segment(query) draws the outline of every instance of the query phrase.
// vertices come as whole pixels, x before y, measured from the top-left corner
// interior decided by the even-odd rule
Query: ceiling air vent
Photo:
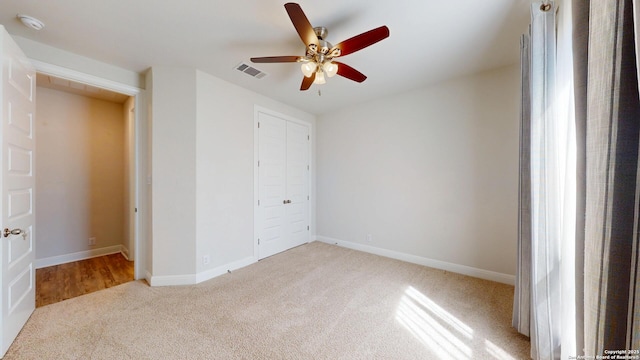
[[[267,74],[245,63],[240,63],[236,68],[237,70],[249,75],[258,79],[261,79],[268,75]]]

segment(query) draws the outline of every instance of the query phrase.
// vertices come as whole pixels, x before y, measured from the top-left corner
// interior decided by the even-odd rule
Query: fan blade
[[[364,81],[367,77],[363,74],[357,70],[343,63],[339,62],[333,61],[334,64],[338,65],[337,75],[339,75],[349,79],[360,83]]]
[[[316,74],[314,73],[309,77],[303,77],[303,79],[300,90],[303,91],[305,91],[309,89],[313,83],[315,79]]]
[[[330,53],[335,49],[340,49],[341,51],[340,56],[344,56],[353,53],[376,43],[388,37],[389,35],[389,30],[387,26],[382,26],[361,34],[348,39],[336,45],[330,52]]]
[[[279,63],[292,62],[296,62],[302,57],[296,56],[274,56],[270,57],[261,57],[251,58],[250,60],[255,63]]]
[[[289,16],[301,39],[305,45],[305,47],[310,44],[314,44],[318,45],[319,43],[318,39],[309,21],[298,3],[288,3],[284,5],[284,6]]]

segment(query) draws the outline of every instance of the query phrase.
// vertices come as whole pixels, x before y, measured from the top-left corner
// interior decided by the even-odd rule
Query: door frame
[[[309,130],[308,152],[309,156],[309,176],[308,180],[309,198],[308,206],[309,226],[309,242],[313,241],[311,236],[314,232],[315,220],[314,222],[315,214],[312,204],[315,204],[315,190],[313,186],[315,177],[313,144],[315,127],[312,122],[302,120],[258,105],[254,105],[254,162],[253,166],[254,172],[254,237],[253,241],[254,247],[253,253],[255,262],[259,261],[259,248],[258,244],[259,232],[259,208],[258,204],[259,196],[259,170],[258,166],[259,152],[259,131],[258,126],[259,118],[259,114],[262,113],[283,119],[284,120],[303,125],[308,126]]]
[[[129,256],[133,258],[134,264],[134,279],[144,279],[146,275],[146,247],[143,241],[144,237],[144,226],[147,215],[143,177],[141,176],[147,167],[147,158],[145,149],[147,131],[146,126],[146,117],[145,94],[143,89],[59,66],[41,61],[29,59],[38,73],[84,84],[134,97],[134,138],[133,159],[135,172],[129,176],[133,176],[135,185],[130,191],[136,205],[137,211],[130,212],[130,226],[134,227],[132,245],[129,249]]]

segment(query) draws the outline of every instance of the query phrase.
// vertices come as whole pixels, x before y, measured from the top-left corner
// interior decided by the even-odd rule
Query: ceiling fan
[[[381,41],[389,36],[389,29],[384,25],[348,39],[334,46],[330,43],[324,40],[328,33],[327,29],[323,27],[312,27],[310,23],[299,4],[295,3],[288,3],[284,6],[293,24],[306,47],[305,56],[279,56],[250,58],[253,63],[280,63],[295,62],[302,63],[301,69],[304,75],[300,90],[308,90],[313,83],[322,84],[326,83],[326,77],[332,77],[336,74],[357,82],[363,82],[367,77],[357,70],[343,63],[334,61],[335,58],[348,55]]]

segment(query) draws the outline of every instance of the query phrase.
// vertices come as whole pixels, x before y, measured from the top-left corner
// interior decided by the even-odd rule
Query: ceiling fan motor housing
[[[315,26],[314,31],[318,39],[319,47],[318,52],[324,55],[328,55],[327,54],[333,47],[333,45],[324,39],[328,36],[328,29],[324,27],[316,27]]]
[[[328,32],[327,28],[323,27],[315,27],[313,29],[317,37],[321,40],[327,37],[328,33]]]

